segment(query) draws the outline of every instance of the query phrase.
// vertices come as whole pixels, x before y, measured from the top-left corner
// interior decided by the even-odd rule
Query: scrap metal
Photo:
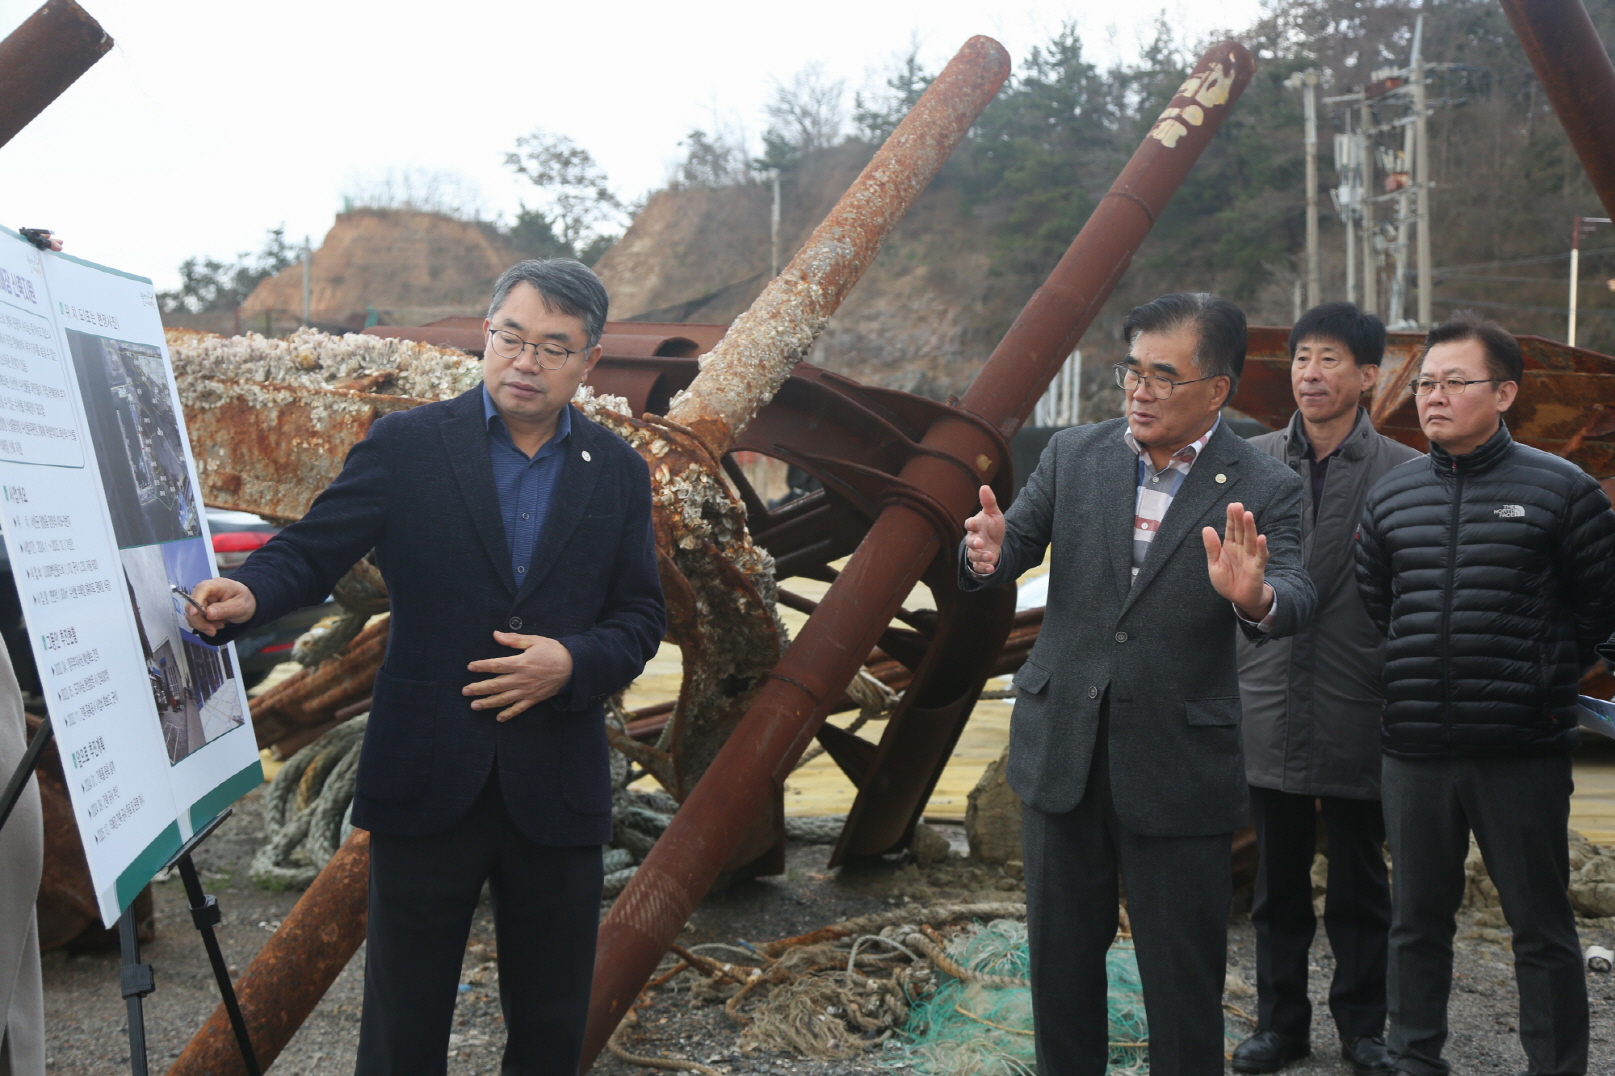
[[[870,530],[768,678],[752,706],[602,923],[584,1065],[591,1063],[694,909],[728,863],[766,852],[771,833],[756,821],[777,812],[783,781],[894,616],[908,589],[929,573],[938,600],[999,621],[998,642],[1009,629],[1014,596],[1004,589],[966,596],[940,582],[957,571],[951,561],[961,523],[975,508],[977,488],[1007,473],[1005,439],[1013,435],[1110,293],[1136,249],[1251,77],[1254,62],[1242,46],[1225,42],[1204,54],[1046,282],[1030,300],[957,407],[935,418],[897,474],[844,467],[840,486],[878,510]],[[890,826],[898,807],[924,787],[938,754],[946,755],[983,684],[989,662],[960,650],[946,656],[962,663],[924,700],[909,692],[872,755],[865,776],[886,775],[888,779],[863,784],[837,851],[880,847],[913,823]]]
[[[0,43],[0,146],[4,146],[103,56],[114,43],[92,16],[72,0],[49,0]]]
[[[630,739],[619,743],[647,762],[676,797],[688,791],[742,712],[748,697],[779,656],[781,633],[772,603],[773,559],[747,535],[745,506],[728,487],[720,456],[765,398],[747,404],[735,395],[740,390],[771,398],[876,252],[882,239],[934,174],[1009,73],[1008,55],[990,39],[973,38],[930,87],[787,271],[785,284],[766,291],[759,302],[776,312],[778,324],[737,325],[724,337],[736,341],[683,413],[701,426],[705,439],[675,420],[648,413],[633,419],[625,399],[585,392],[575,404],[637,447],[651,465],[659,562],[670,611],[670,632],[685,649],[687,671],[668,731],[682,748],[652,756]],[[297,517],[339,468],[337,446],[351,444],[385,410],[415,405],[475,385],[481,373],[467,357],[464,383],[453,375],[433,379],[432,392],[404,398],[415,372],[407,361],[391,365],[373,348],[414,348],[426,368],[455,366],[445,351],[398,338],[344,336],[354,355],[332,362],[327,342],[306,331],[285,342],[170,334],[170,342],[207,502],[287,519]],[[354,676],[315,696],[311,673],[291,692],[310,725],[348,698],[336,686],[355,688]],[[336,974],[328,969],[300,980],[300,1022]],[[254,993],[271,980],[250,970],[240,988],[244,1011],[270,1004]],[[192,1066],[211,1049],[193,1043],[172,1072],[211,1071]],[[782,811],[769,813],[769,844],[782,847]],[[339,948],[357,945],[363,923],[347,923]],[[736,370],[736,356],[763,362],[762,370]],[[217,1039],[225,1025],[215,1020],[197,1038]],[[259,1057],[272,1060],[280,1045],[259,1045]]]

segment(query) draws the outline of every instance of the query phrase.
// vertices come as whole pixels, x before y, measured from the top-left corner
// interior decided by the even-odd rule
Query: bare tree
[[[536,130],[517,139],[516,151],[505,154],[505,165],[540,188],[548,202],[547,218],[557,237],[573,251],[580,251],[603,240],[602,227],[620,223],[624,215],[624,205],[609,188],[607,177],[589,152],[564,135]]]
[[[810,63],[795,74],[788,85],[776,82],[773,92],[764,110],[770,122],[764,141],[770,156],[776,155],[776,147],[793,151],[796,158],[834,145],[840,140],[845,119],[842,101],[845,85],[843,80],[827,80],[820,63]],[[764,167],[779,167],[790,162],[781,161]]]
[[[694,129],[680,144],[686,151],[685,159],[676,167],[672,180],[674,187],[717,188],[742,184],[750,178],[744,147],[728,137],[720,130],[710,135],[702,129]]]

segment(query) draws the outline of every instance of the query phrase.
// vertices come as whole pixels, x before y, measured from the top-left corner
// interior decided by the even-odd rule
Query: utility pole
[[[780,270],[780,233],[781,197],[780,168],[770,169],[772,185],[771,238],[771,277],[778,277]]]
[[[1357,228],[1367,209],[1364,143],[1359,131],[1354,131],[1350,104],[1365,101],[1365,91],[1359,90],[1347,94],[1324,98],[1324,105],[1349,104],[1343,115],[1343,133],[1334,136],[1334,157],[1338,183],[1330,194],[1343,224],[1345,244],[1345,285],[1346,301],[1356,305],[1359,301],[1357,275],[1358,247]],[[1368,274],[1368,260],[1363,258],[1364,276]]]
[[[1567,344],[1574,348],[1577,344],[1577,321],[1579,301],[1579,255],[1580,239],[1584,233],[1591,233],[1593,224],[1611,224],[1611,218],[1596,218],[1576,216],[1573,220],[1572,241],[1570,256],[1567,339]]]
[[[1306,293],[1308,309],[1321,301],[1318,237],[1316,91],[1319,79],[1316,70],[1293,73],[1286,82],[1287,86],[1302,89],[1305,124],[1304,142],[1305,152],[1306,200]]]
[[[1346,133],[1336,138],[1337,171],[1342,171],[1344,176],[1343,183],[1347,193],[1342,206],[1345,242],[1345,281],[1346,301],[1355,305],[1359,301],[1356,277],[1356,220],[1363,193],[1359,179],[1360,165],[1355,153],[1357,146],[1351,131],[1351,116],[1349,111],[1345,115]],[[1345,170],[1340,169],[1339,163],[1343,158],[1346,163]]]
[[[1429,174],[1426,75],[1422,52],[1422,36],[1425,16],[1421,13],[1416,20],[1412,53],[1412,84],[1414,108],[1414,142],[1413,180],[1417,193],[1416,235],[1418,271],[1418,327],[1424,331],[1432,326],[1433,280],[1431,259],[1430,180]]]
[[[302,264],[302,326],[307,327],[312,326],[311,315],[311,263],[312,253],[310,237],[305,236]]]
[[[1374,187],[1374,158],[1370,151],[1370,133],[1372,125],[1372,112],[1369,98],[1365,88],[1360,108],[1360,120],[1358,130],[1358,157],[1360,162],[1362,191],[1363,293],[1362,310],[1377,315],[1379,310],[1378,287],[1378,260],[1376,256],[1376,233],[1375,204],[1369,193]]]
[[[1413,205],[1409,171],[1414,153],[1415,125],[1407,122],[1403,127],[1403,148],[1393,172],[1400,177],[1397,194],[1396,240],[1393,254],[1394,264],[1390,288],[1390,301],[1386,319],[1388,329],[1405,330],[1412,327],[1406,315],[1409,268],[1409,234]]]

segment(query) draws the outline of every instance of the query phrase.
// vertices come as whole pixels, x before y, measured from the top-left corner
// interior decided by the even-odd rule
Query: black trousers
[[[600,846],[554,847],[536,844],[522,834],[509,817],[494,776],[466,816],[446,833],[423,837],[372,834],[364,999],[356,1072],[361,1076],[439,1076],[446,1072],[448,1042],[469,930],[484,881],[490,883],[495,921],[500,995],[507,1037],[501,1072],[506,1076],[577,1076],[590,993],[603,877]]]
[[[1387,940],[1391,914],[1388,874],[1383,855],[1385,824],[1380,801],[1305,796],[1254,786],[1250,788],[1259,855],[1252,914],[1256,938],[1259,1029],[1302,1038],[1309,1036],[1312,1010],[1308,994],[1309,953],[1316,929],[1310,873],[1316,849],[1317,804],[1321,803],[1328,844],[1328,873],[1323,924],[1336,962],[1328,1003],[1343,1045],[1365,1036],[1382,1036],[1386,1017]]]
[[[1224,1025],[1221,1003],[1226,971],[1227,919],[1231,897],[1230,834],[1183,837],[1142,836],[1123,829],[1116,815],[1109,781],[1106,714],[1102,708],[1098,743],[1084,799],[1070,812],[1055,815],[1023,807],[1023,853],[1026,870],[1034,1031],[1039,1076],[1102,1076],[1106,1071],[1109,1039],[1106,954],[1117,933],[1118,878],[1125,885],[1150,1034],[1148,1050],[1151,1076],[1222,1076],[1224,1069]]]
[[[1394,877],[1388,984],[1390,1026],[1387,1041],[1399,1067],[1416,1076],[1443,1076],[1451,1068],[1440,1056],[1448,1034],[1447,1007],[1452,977],[1455,918],[1465,890],[1465,862],[1472,830],[1512,931],[1521,1043],[1528,1062],[1528,1076],[1580,1076],[1588,1071],[1589,1012],[1579,939],[1567,889],[1569,873],[1566,835],[1573,782],[1569,756],[1419,760],[1385,757],[1382,788]]]

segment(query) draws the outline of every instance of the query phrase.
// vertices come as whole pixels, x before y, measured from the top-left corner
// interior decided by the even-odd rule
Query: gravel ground
[[[882,863],[834,873],[824,870],[828,847],[792,846],[785,876],[743,883],[706,899],[686,928],[681,943],[762,941],[799,934],[842,919],[916,902],[936,900],[1021,900],[1020,884],[1001,870],[952,861],[923,870],[911,863]],[[117,1076],[130,1070],[116,952],[81,954],[54,951],[43,956],[50,1072],[80,1076]],[[1477,926],[1467,916],[1461,927],[1447,1056],[1459,1074],[1511,1074],[1525,1067],[1516,1032],[1517,1004],[1506,931]],[[628,1045],[636,1052],[693,1059],[729,1072],[807,1076],[862,1076],[901,1070],[901,1050],[881,1048],[856,1061],[812,1062],[789,1056],[738,1053],[736,1028],[718,1005],[693,999],[687,988],[658,990]],[[154,885],[159,936],[141,954],[156,967],[157,990],[144,1008],[152,1071],[163,1072],[219,1001],[200,940],[191,927],[178,877]],[[218,897],[225,918],[218,932],[227,959],[237,971],[247,964],[300,894],[259,890],[248,878],[248,862],[261,838],[261,794],[254,792],[195,856],[207,889]],[[492,966],[492,919],[484,906],[473,925],[451,1046],[450,1074],[497,1073],[503,1033]],[[349,1072],[353,1065],[362,987],[362,950],[279,1058],[272,1072],[292,1076]],[[1302,1076],[1348,1076],[1324,1002],[1332,961],[1322,938],[1313,950],[1314,1057],[1285,1071]],[[1593,1001],[1592,1073],[1615,1073],[1615,975],[1590,975]],[[1247,916],[1236,915],[1230,924],[1230,964],[1240,978],[1254,980],[1254,936]],[[606,1055],[593,1070],[599,1076],[626,1076],[648,1071]],[[1584,929],[1583,943],[1615,947],[1615,929]],[[1243,1039],[1249,1027],[1237,1017],[1229,1017],[1229,1035]],[[1254,997],[1235,993],[1225,1000],[1253,1012]],[[940,827],[956,849],[964,846],[959,827]]]

